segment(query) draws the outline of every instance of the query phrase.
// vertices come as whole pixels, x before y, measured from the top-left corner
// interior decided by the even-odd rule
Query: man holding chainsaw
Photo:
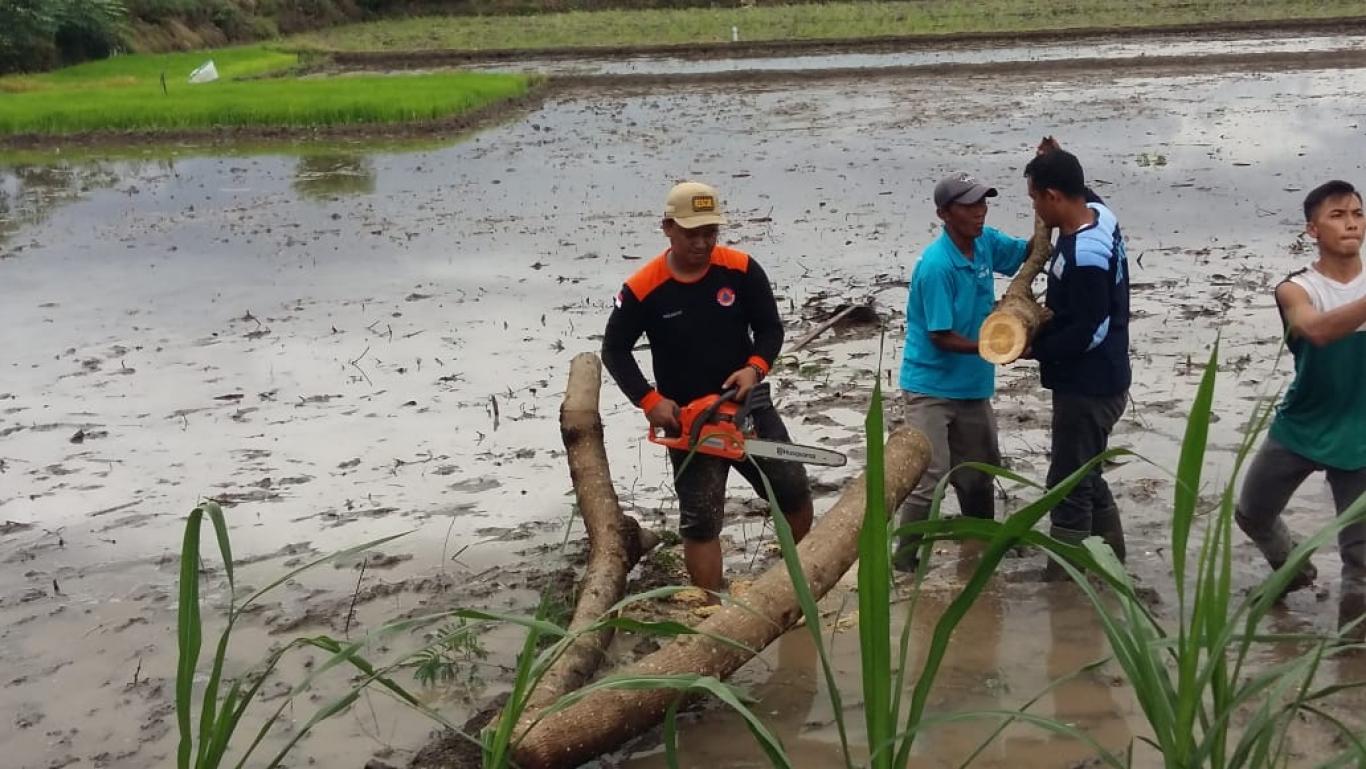
[[[685,439],[671,441],[669,454],[675,473],[686,566],[693,585],[715,593],[724,587],[720,539],[728,471],[733,467],[765,498],[761,469],[799,542],[811,527],[813,510],[807,475],[801,463],[767,458],[782,455],[789,434],[770,400],[765,378],[782,348],[784,332],[769,280],[759,264],[745,253],[716,244],[719,227],[725,223],[718,193],[706,184],[687,182],[674,186],[667,196],[662,227],[670,247],[629,277],[617,296],[604,336],[602,355],[605,365],[624,394],[643,411],[651,431]],[[721,393],[730,393],[748,415],[752,433],[738,459],[686,441],[699,435],[704,425],[681,424],[680,417],[694,417],[695,409],[679,407]],[[631,352],[642,333],[649,339],[655,384],[652,388]],[[714,419],[715,408],[701,422]]]
[[[1029,242],[985,226],[989,198],[997,196],[997,190],[964,173],[953,173],[937,183],[933,194],[937,215],[945,223],[941,235],[923,251],[912,273],[906,315],[906,340],[900,375],[907,421],[931,441],[931,463],[899,511],[902,526],[928,517],[936,484],[955,466],[965,461],[1000,465],[996,422],[990,399],[994,393],[995,373],[993,365],[979,357],[977,334],[994,303],[993,274],[1014,276],[1027,256]],[[963,516],[994,518],[994,491],[991,476],[976,470],[961,470],[950,476]],[[917,537],[901,537],[893,565],[904,572],[915,568]]]

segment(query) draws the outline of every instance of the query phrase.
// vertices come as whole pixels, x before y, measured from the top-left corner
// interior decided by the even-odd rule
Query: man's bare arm
[[[947,352],[977,355],[979,352],[978,342],[968,339],[953,331],[936,331],[928,333],[932,342],[938,349]]]
[[[1346,337],[1362,328],[1366,323],[1366,298],[1359,299],[1346,305],[1327,312],[1321,312],[1314,307],[1305,289],[1288,280],[1276,289],[1276,298],[1289,326],[1291,334],[1319,347],[1327,345]]]

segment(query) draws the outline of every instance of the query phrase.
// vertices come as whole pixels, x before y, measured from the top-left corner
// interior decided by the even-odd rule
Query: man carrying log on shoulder
[[[979,356],[977,333],[994,302],[993,273],[1014,276],[1028,253],[1030,243],[985,226],[989,198],[997,196],[997,190],[980,183],[966,173],[954,173],[941,180],[934,189],[935,212],[945,225],[941,235],[922,252],[912,272],[906,314],[906,338],[900,374],[907,423],[919,430],[931,441],[931,462],[900,510],[900,526],[927,519],[936,485],[950,469],[965,461],[1000,465],[996,420],[991,404],[995,380],[994,366]],[[991,476],[976,470],[960,470],[951,479],[963,516],[994,519],[994,491]],[[904,572],[915,569],[917,537],[900,538],[893,566]]]
[[[1131,378],[1129,354],[1129,277],[1124,240],[1115,214],[1087,186],[1079,160],[1048,139],[1024,172],[1037,217],[1060,232],[1045,270],[1048,275],[1045,306],[1053,315],[1040,329],[1026,355],[1039,361],[1042,386],[1052,391],[1051,461],[1046,483],[1052,488],[1107,448],[1110,433],[1125,409]],[[1092,535],[1100,536],[1123,562],[1126,550],[1120,512],[1098,465],[1051,513],[1051,537],[1075,544]],[[1042,576],[1047,581],[1067,579],[1066,572],[1050,559]]]
[[[1250,464],[1236,510],[1236,521],[1275,569],[1283,565],[1296,544],[1281,516],[1292,494],[1312,472],[1324,471],[1339,515],[1366,493],[1366,346],[1366,281],[1360,254],[1366,224],[1361,195],[1350,183],[1334,180],[1310,191],[1303,204],[1308,234],[1317,241],[1318,259],[1311,265],[1292,274],[1275,288],[1275,296],[1295,362],[1295,378],[1278,408],[1267,437]],[[1366,613],[1366,523],[1355,523],[1338,533],[1343,572],[1338,624],[1345,627]],[[1307,562],[1286,592],[1311,585],[1318,575],[1313,563]],[[1366,619],[1349,632],[1359,641],[1366,637]]]
[[[672,187],[666,199],[662,229],[670,247],[629,277],[617,296],[603,339],[602,360],[624,394],[643,411],[651,429],[678,434],[680,405],[736,387],[736,401],[748,397],[756,437],[787,442],[788,432],[770,399],[764,379],[780,352],[785,334],[769,281],[761,266],[744,252],[717,245],[719,226],[725,223],[717,190],[705,184],[686,182]],[[760,475],[748,460],[734,461],[697,452],[686,463],[687,451],[669,450],[676,478],[686,568],[694,585],[713,594],[724,587],[720,540],[728,470],[736,468],[761,496],[766,496]],[[813,507],[806,470],[800,463],[756,458],[791,526],[794,538],[800,542],[812,525]],[[651,387],[633,356],[633,348],[642,333],[649,339],[656,386]]]

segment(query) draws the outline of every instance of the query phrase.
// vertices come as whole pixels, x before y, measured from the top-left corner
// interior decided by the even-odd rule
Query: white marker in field
[[[732,42],[739,42],[738,26],[732,26]]]
[[[212,58],[192,71],[187,82],[194,84],[212,82],[218,79],[218,73]]]

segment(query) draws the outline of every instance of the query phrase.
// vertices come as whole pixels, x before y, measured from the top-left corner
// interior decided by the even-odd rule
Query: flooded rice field
[[[862,421],[874,379],[892,386],[910,266],[937,229],[929,192],[940,175],[962,167],[1001,188],[988,223],[1019,235],[1032,227],[1022,168],[1043,133],[1075,152],[1123,222],[1133,271],[1134,403],[1114,439],[1157,464],[1129,461],[1109,471],[1130,530],[1130,570],[1158,596],[1171,596],[1166,519],[1183,419],[1211,345],[1221,338],[1224,366],[1212,429],[1212,485],[1226,478],[1244,419],[1287,381],[1271,286],[1311,258],[1298,209],[1305,190],[1332,176],[1365,182],[1366,69],[1240,75],[882,78],[561,93],[509,123],[437,149],[371,150],[360,144],[310,145],[263,153],[171,154],[8,168],[0,180],[0,709],[9,721],[0,738],[8,767],[165,767],[175,754],[175,598],[184,515],[204,496],[223,501],[232,530],[239,593],[320,555],[390,533],[413,532],[365,557],[304,573],[238,625],[230,673],[301,633],[356,637],[387,619],[459,605],[525,611],[550,573],[572,563],[561,551],[572,500],[556,418],[569,358],[595,348],[620,281],[663,247],[657,204],[671,182],[692,177],[717,184],[733,212],[723,239],[756,255],[773,279],[793,338],[840,303],[874,299],[887,320],[886,351],[869,328],[834,335],[787,359],[774,391],[797,440],[849,451],[851,467],[813,469],[822,511],[861,463]],[[935,711],[1021,705],[1054,679],[1107,654],[1099,629],[1078,593],[1021,578],[1038,561],[1016,557],[964,623],[931,704]],[[830,766],[838,748],[808,637],[792,633],[739,675],[804,766]],[[433,726],[375,694],[305,738],[287,765],[362,766],[370,756],[400,767]],[[642,417],[608,384],[602,402],[613,475],[626,508],[652,528],[677,525],[664,455],[645,442]],[[1145,727],[1114,667],[1074,680],[1036,705],[1119,749]],[[1046,468],[1048,402],[1031,363],[1002,369],[997,403],[1004,455],[1014,471],[1041,479]],[[761,766],[740,722],[708,710],[683,729],[686,766]],[[975,766],[1085,766],[1086,746],[1014,727]],[[399,675],[458,721],[469,705],[499,690],[518,634],[503,630],[483,640],[491,654],[473,686],[426,689]],[[771,561],[771,534],[737,482],[726,546],[732,575]],[[1280,632],[1333,626],[1338,562],[1331,550],[1319,556],[1320,590],[1297,592],[1275,618]],[[916,766],[958,766],[991,727],[977,724],[936,729],[918,742]],[[943,548],[915,632],[922,639],[962,578],[957,546]],[[1305,533],[1327,521],[1328,490],[1314,478],[1291,503],[1290,527]],[[833,627],[839,669],[857,691],[857,634]],[[1251,588],[1265,572],[1252,546],[1239,537],[1236,589]],[[206,617],[226,607],[226,581],[207,556]],[[607,764],[663,767],[655,739]],[[304,653],[263,690],[278,699],[311,662]],[[297,729],[337,688],[285,711]],[[1294,750],[1311,756],[1330,739],[1306,727]],[[389,639],[376,658],[419,644],[416,637]],[[1360,698],[1339,709],[1360,722]],[[1025,492],[1002,489],[1012,507]]]
[[[1035,41],[1003,46],[997,41],[974,41],[897,51],[838,53],[825,51],[783,56],[734,56],[708,51],[706,55],[689,56],[680,54],[621,56],[565,59],[561,58],[529,59],[479,66],[489,71],[537,71],[555,75],[593,76],[602,75],[695,75],[746,71],[781,72],[858,69],[869,70],[999,64],[1003,63],[1030,64],[1052,63],[1062,65],[1081,58],[1092,61],[1127,60],[1149,56],[1167,57],[1308,54],[1327,52],[1355,52],[1366,48],[1366,36],[1312,34],[1276,36],[1231,33],[1222,35],[1120,36],[1102,35],[1053,43]]]

